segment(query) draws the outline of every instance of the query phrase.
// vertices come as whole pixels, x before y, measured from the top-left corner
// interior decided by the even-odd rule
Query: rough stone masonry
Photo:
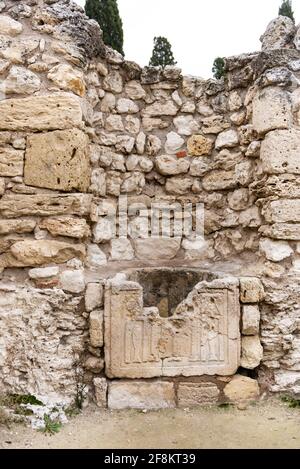
[[[225,59],[225,78],[217,81],[182,75],[179,68],[140,67],[104,45],[98,23],[87,18],[79,6],[68,0],[4,0],[0,4],[0,393],[30,394],[71,403],[82,384],[99,406],[114,408],[157,408],[245,401],[258,398],[262,392],[300,395],[300,56],[300,31],[289,18],[279,17],[272,21],[261,39],[262,51]],[[162,230],[156,237],[150,236],[150,209],[154,205],[191,206],[193,227],[197,221],[196,205],[204,206],[204,238],[200,241],[193,231],[170,237]],[[123,196],[134,208],[114,226],[111,213],[119,213]]]

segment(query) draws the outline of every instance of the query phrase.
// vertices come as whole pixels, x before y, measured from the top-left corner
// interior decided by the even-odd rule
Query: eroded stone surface
[[[178,397],[178,406],[186,408],[198,406],[202,406],[214,404],[218,401],[220,392],[218,388],[215,384],[211,383],[203,383],[183,382],[179,384],[177,393]]]
[[[109,384],[108,395],[108,407],[111,409],[123,409],[130,408],[156,410],[154,409],[170,408],[175,407],[175,395],[173,383],[156,381],[152,382],[137,381],[133,382],[127,381],[120,381],[118,382],[112,382]]]
[[[25,180],[26,184],[39,187],[69,191],[76,189],[83,192],[88,190],[90,179],[90,172],[88,148],[88,138],[82,131],[75,129],[71,130],[59,131],[30,136],[28,139],[25,161]]]
[[[237,375],[233,377],[230,383],[225,386],[224,391],[225,396],[232,402],[238,402],[242,401],[255,400],[259,397],[259,393],[260,393],[258,384],[256,380],[247,377],[245,376]]]

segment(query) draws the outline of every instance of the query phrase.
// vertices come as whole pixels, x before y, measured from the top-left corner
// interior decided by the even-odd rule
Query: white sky
[[[207,78],[211,76],[212,63],[217,56],[227,56],[260,50],[259,37],[265,30],[268,23],[277,16],[281,0],[118,0],[119,9],[123,21],[124,35],[124,47],[126,59],[134,61],[143,66],[148,64],[152,52],[154,36],[165,36],[171,42],[175,58],[185,74],[190,74]],[[296,0],[293,5],[296,21],[300,21],[300,2]],[[85,4],[85,0],[74,0],[82,6]]]

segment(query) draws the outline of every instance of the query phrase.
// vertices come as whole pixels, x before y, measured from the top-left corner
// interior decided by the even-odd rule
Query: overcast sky
[[[227,56],[260,50],[259,36],[264,32],[269,21],[276,17],[281,0],[118,0],[119,9],[123,21],[124,33],[124,47],[127,60],[133,60],[143,66],[148,64],[152,52],[154,36],[162,35],[168,38],[172,45],[175,58],[185,74],[190,74],[206,78],[211,76],[212,61],[218,56]],[[300,1],[293,1],[296,23],[300,20]],[[84,6],[86,0],[76,0],[80,5]]]

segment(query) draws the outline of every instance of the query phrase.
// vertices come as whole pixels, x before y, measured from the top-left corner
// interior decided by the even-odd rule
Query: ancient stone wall
[[[0,272],[0,391],[41,395],[68,400],[74,399],[79,377],[86,382],[100,405],[105,405],[108,385],[110,407],[143,406],[154,388],[157,396],[149,406],[189,405],[233,398],[237,388],[257,395],[257,383],[250,378],[258,378],[262,390],[300,393],[299,285],[300,197],[299,185],[300,111],[298,32],[288,19],[280,17],[270,24],[262,40],[264,51],[226,59],[226,78],[218,81],[183,76],[178,68],[140,68],[103,44],[98,24],[87,19],[78,5],[66,1],[0,1]],[[166,290],[161,291],[158,302],[150,300],[162,281],[142,284],[137,272],[151,268],[166,276],[166,268],[173,272]],[[138,326],[129,325],[132,350],[123,351],[124,367],[118,358],[124,344],[118,337],[125,315],[132,324],[134,315]],[[174,301],[168,293],[180,272],[193,270],[181,293]],[[178,212],[189,220],[192,228],[187,232],[173,231]],[[198,351],[194,330],[213,336]],[[170,226],[162,223],[163,213],[175,209]],[[173,350],[190,339],[192,350]],[[113,381],[113,377],[146,379],[142,381]],[[154,372],[143,371],[148,359]],[[165,362],[173,363],[168,373],[163,371]],[[195,228],[204,225],[201,237]],[[141,354],[147,349],[147,361]]]

